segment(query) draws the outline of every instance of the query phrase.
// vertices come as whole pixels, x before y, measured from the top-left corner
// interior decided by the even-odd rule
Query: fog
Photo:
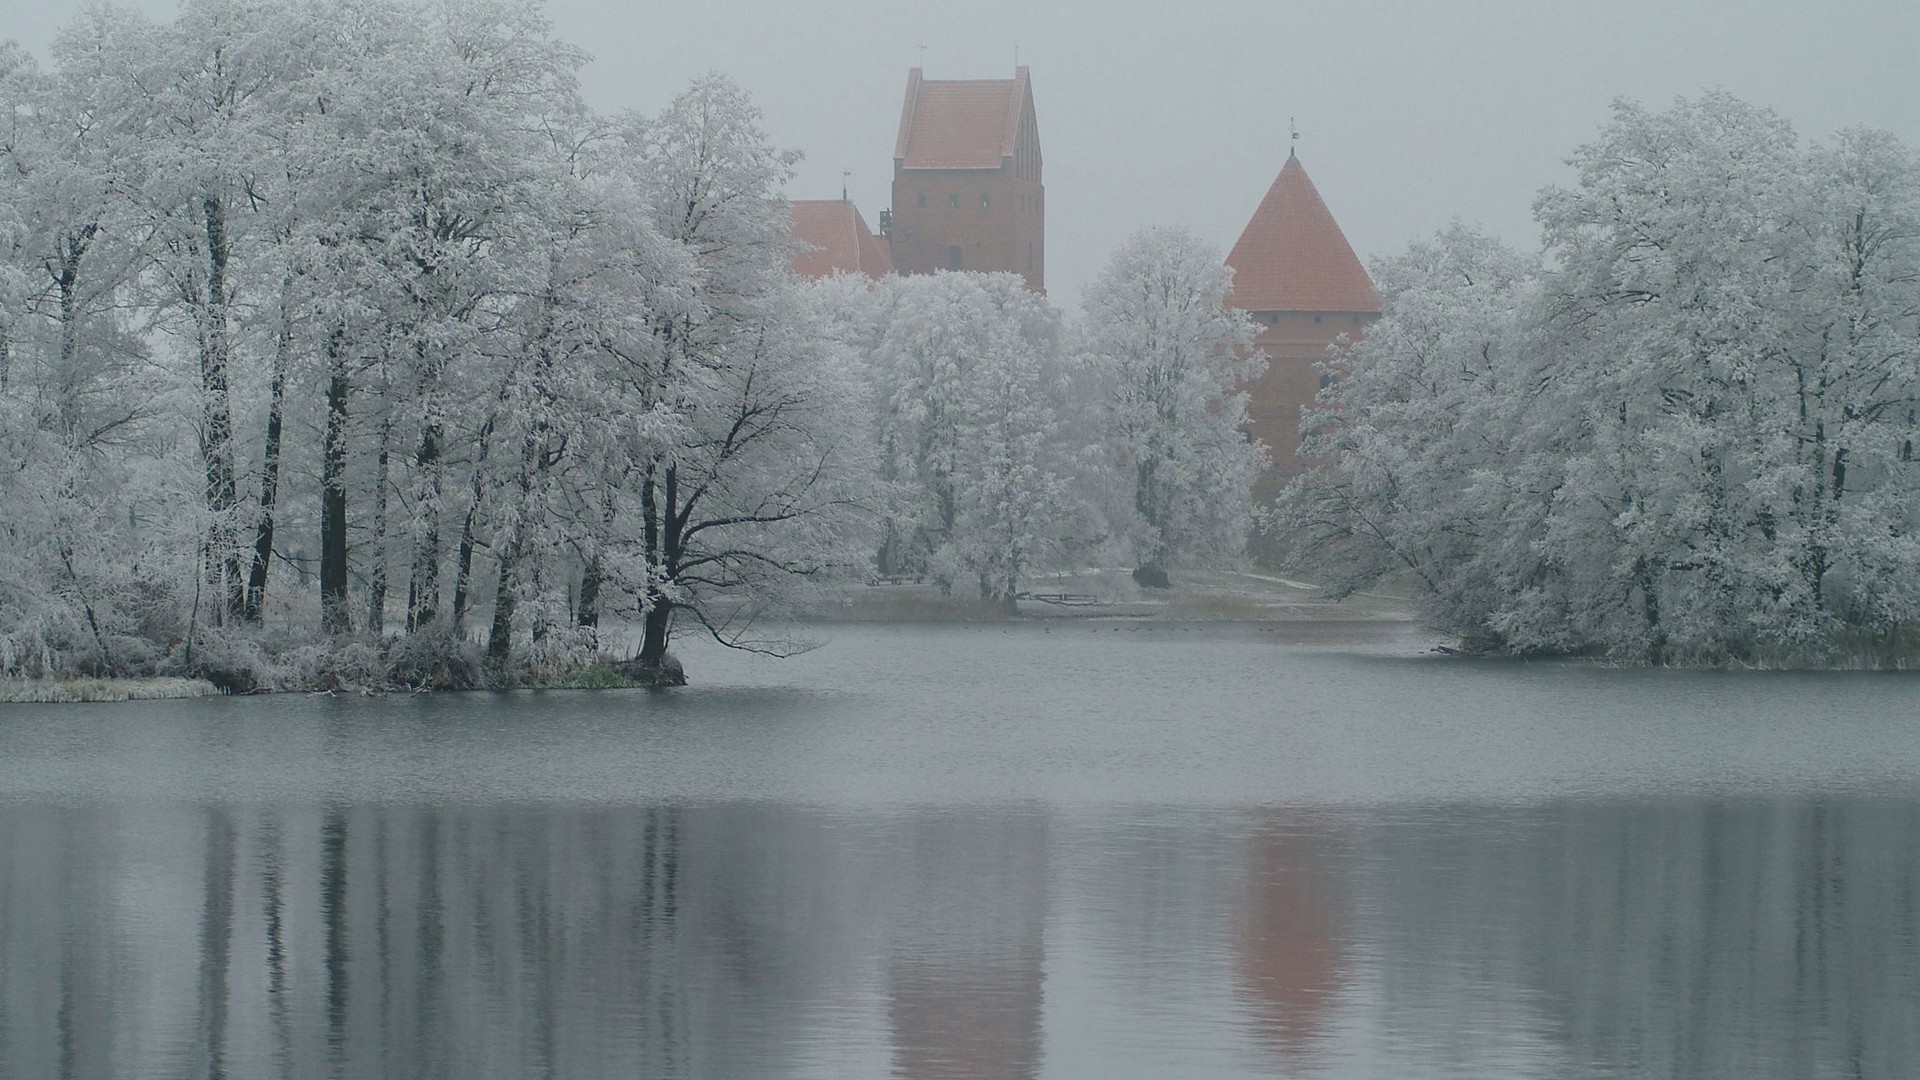
[[[767,4],[745,0],[676,4],[557,0],[548,7],[561,35],[595,55],[582,80],[596,108],[656,110],[700,71],[725,70],[755,95],[774,140],[807,154],[788,188],[791,198],[834,197],[844,184],[870,222],[889,202],[892,152],[907,69],[922,62],[929,78],[1007,77],[1017,57],[1031,68],[1049,191],[1047,276],[1053,300],[1070,310],[1121,239],[1144,223],[1182,224],[1227,249],[1287,156],[1289,118],[1298,118],[1300,156],[1362,259],[1391,254],[1457,217],[1524,247],[1536,241],[1530,206],[1539,187],[1565,178],[1567,153],[1596,134],[1616,96],[1658,105],[1718,87],[1780,111],[1807,138],[1862,123],[1920,142],[1920,81],[1913,73],[1920,7],[1900,0],[1722,3],[1633,0],[1602,6],[1489,1],[1107,4],[1078,0],[1032,5],[1003,0]],[[70,15],[63,5],[8,5],[0,30],[43,58],[55,31]],[[129,6],[163,18],[177,7],[173,0],[142,0]]]

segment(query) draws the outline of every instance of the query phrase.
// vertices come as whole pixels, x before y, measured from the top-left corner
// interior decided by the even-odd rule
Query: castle
[[[794,201],[794,237],[801,245],[792,267],[805,277],[854,272],[872,277],[953,270],[1017,272],[1036,291],[1045,291],[1045,194],[1038,129],[1028,67],[1020,66],[1011,79],[929,80],[919,68],[910,69],[894,153],[892,208],[881,212],[877,234],[847,199]],[[1270,356],[1269,371],[1249,385],[1249,433],[1268,445],[1277,478],[1299,471],[1300,410],[1311,403],[1324,378],[1317,366],[1341,334],[1357,339],[1380,314],[1380,297],[1345,236],[1294,153],[1290,155],[1226,258],[1236,275],[1229,303],[1248,312],[1261,327],[1256,344]]]

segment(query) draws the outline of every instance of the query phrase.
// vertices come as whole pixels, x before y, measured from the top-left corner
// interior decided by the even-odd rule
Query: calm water
[[[784,663],[690,648],[685,691],[227,700],[111,706],[0,706],[0,1077],[235,1077],[1912,1077],[1920,1061],[1920,679],[1900,676],[1653,672],[1425,659],[1408,631],[1378,628],[1091,624],[833,629],[830,647]]]

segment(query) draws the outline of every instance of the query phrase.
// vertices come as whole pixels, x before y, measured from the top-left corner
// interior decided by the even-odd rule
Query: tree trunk
[[[498,672],[504,670],[511,653],[511,644],[516,603],[516,594],[513,584],[518,552],[510,551],[502,554],[487,648],[488,665]]]
[[[230,344],[228,330],[225,275],[229,257],[224,208],[219,196],[209,195],[203,201],[208,276],[200,329],[200,359],[203,397],[202,450],[206,475],[206,506],[210,520],[210,538],[222,590],[223,616],[234,620],[245,619],[245,586],[233,520],[238,504],[233,454],[229,382]]]
[[[292,324],[283,296],[281,326],[276,341],[265,440],[259,510],[252,563],[248,577],[244,616],[247,622],[258,625],[262,620],[273,545],[280,469],[284,397],[288,357],[292,341]]]
[[[580,582],[577,623],[580,627],[597,630],[600,617],[600,596],[604,583],[604,567],[600,546],[612,533],[616,518],[614,501],[611,486],[607,484],[602,491],[602,518],[600,533],[592,539],[591,552],[585,561]]]
[[[490,454],[490,446],[497,419],[497,412],[488,416],[481,429],[478,453],[472,469],[470,500],[463,522],[457,549],[453,623],[455,634],[462,632],[471,602],[472,563],[476,545],[474,530],[478,510],[484,494],[485,467]],[[504,389],[501,396],[504,402],[505,393]]]
[[[1135,582],[1145,587],[1163,589],[1171,587],[1167,566],[1168,552],[1162,519],[1163,515],[1157,481],[1157,464],[1151,460],[1143,460],[1137,465],[1135,500],[1136,508],[1147,528],[1132,576]]]
[[[323,628],[328,634],[341,635],[351,632],[347,577],[346,451],[349,383],[346,365],[344,331],[336,327],[328,341],[328,354],[331,371],[327,397],[327,413],[323,453],[320,584]]]
[[[673,527],[676,492],[676,473],[672,467],[665,468],[664,491],[656,491],[657,462],[648,466],[646,478],[641,488],[643,546],[648,568],[648,578],[644,598],[642,646],[636,662],[639,676],[658,685],[684,685],[684,676],[668,659],[673,603],[662,588],[672,577],[676,531]]]
[[[600,558],[597,553],[587,560],[581,576],[576,617],[577,627],[597,631],[599,620],[599,596],[602,584],[603,574]]]
[[[642,645],[638,660],[641,670],[649,672],[659,672],[663,670],[669,644],[673,603],[657,590],[651,588],[648,593],[649,607],[644,616]]]
[[[367,620],[367,632],[376,639],[384,635],[384,613],[387,595],[387,513],[390,453],[390,420],[383,420],[377,457],[374,517]]]
[[[477,469],[474,496],[476,501],[468,507],[463,519],[460,537],[456,550],[456,573],[453,600],[453,630],[456,635],[463,632],[466,618],[471,602],[471,587],[472,565],[475,548],[474,530],[480,484]]]
[[[62,434],[70,445],[77,439],[79,429],[77,368],[79,351],[80,317],[78,295],[78,282],[81,262],[97,231],[98,225],[90,224],[61,240],[58,271],[54,276],[59,299],[60,341],[60,362],[56,385],[56,416]]]
[[[417,510],[421,521],[409,576],[407,630],[413,633],[428,626],[436,619],[440,594],[439,579],[439,505],[443,489],[441,458],[441,433],[437,421],[430,417],[424,426],[415,462],[421,474],[422,497]]]

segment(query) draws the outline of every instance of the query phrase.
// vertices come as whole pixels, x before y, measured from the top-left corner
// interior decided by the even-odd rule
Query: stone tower
[[[1229,303],[1250,313],[1262,328],[1256,342],[1271,358],[1268,372],[1248,387],[1251,433],[1269,447],[1276,478],[1298,473],[1301,410],[1312,403],[1323,379],[1315,365],[1327,357],[1327,347],[1343,333],[1357,340],[1380,313],[1380,298],[1370,278],[1296,156],[1291,154],[1226,259],[1235,272]]]
[[[943,270],[1002,271],[1022,274],[1031,289],[1044,290],[1044,194],[1041,153],[1027,67],[1021,66],[1010,80],[926,80],[918,67],[910,70],[895,153],[891,215],[882,230],[888,234],[893,268],[902,275]]]

